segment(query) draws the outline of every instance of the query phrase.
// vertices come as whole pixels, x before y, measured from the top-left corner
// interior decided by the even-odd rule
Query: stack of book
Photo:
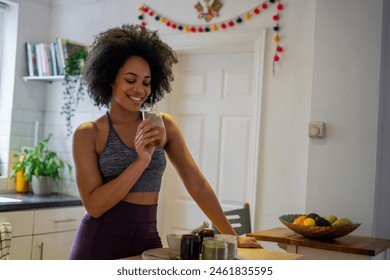
[[[67,39],[61,38],[56,38],[55,42],[49,43],[37,43],[27,42],[25,43],[26,49],[26,53],[28,76],[32,77],[37,76],[43,77],[46,76],[60,76],[65,74],[65,69],[67,60],[71,50],[74,50],[74,48],[82,48],[87,49],[87,46]]]

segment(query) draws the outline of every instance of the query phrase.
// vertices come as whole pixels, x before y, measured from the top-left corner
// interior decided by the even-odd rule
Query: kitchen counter
[[[301,235],[294,232],[287,228],[278,227],[276,228],[265,230],[247,234],[249,236],[256,238],[257,240],[269,242],[275,242],[286,245],[287,252],[304,254],[306,259],[389,259],[390,254],[390,240],[374,238],[367,236],[359,236],[350,234],[340,238],[332,240],[318,240],[306,238]]]
[[[35,195],[31,193],[26,194],[10,193],[0,193],[0,212],[14,211],[35,209],[44,208],[60,207],[73,206],[77,206],[82,205],[80,197],[61,194],[41,195]],[[18,201],[1,202],[1,198],[6,198],[3,200],[7,200],[7,198],[14,200],[16,199]]]

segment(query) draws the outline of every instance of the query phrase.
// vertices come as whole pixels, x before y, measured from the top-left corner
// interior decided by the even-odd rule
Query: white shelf
[[[62,81],[64,79],[64,75],[60,75],[62,76],[24,76],[23,79],[25,82],[30,81],[40,81],[47,82],[51,83],[57,81]]]

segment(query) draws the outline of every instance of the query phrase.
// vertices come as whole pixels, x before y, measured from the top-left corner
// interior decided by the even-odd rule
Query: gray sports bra
[[[116,132],[112,124],[111,119],[107,111],[107,117],[109,128],[109,135],[105,146],[102,152],[98,157],[99,168],[103,178],[103,182],[106,183],[112,180],[118,176],[132,163],[136,160],[138,156],[136,151],[123,143]],[[163,147],[157,147],[154,152],[150,163],[133,187],[129,192],[159,192],[161,187],[161,181],[166,165],[166,157]]]

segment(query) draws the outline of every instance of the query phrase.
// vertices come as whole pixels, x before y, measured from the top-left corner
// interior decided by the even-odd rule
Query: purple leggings
[[[141,205],[129,203],[122,201],[98,218],[92,218],[89,214],[85,214],[80,223],[70,254],[69,259],[100,260],[119,259],[142,254],[145,250],[162,247],[161,239],[157,230],[156,225],[157,205]]]

